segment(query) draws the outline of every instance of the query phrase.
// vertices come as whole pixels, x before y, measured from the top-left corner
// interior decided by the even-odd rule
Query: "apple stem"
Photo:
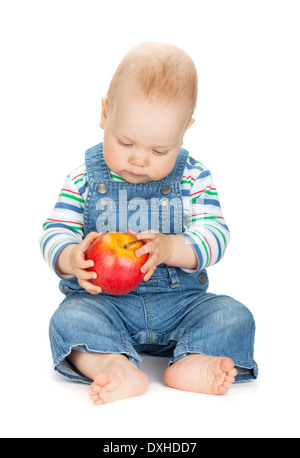
[[[124,248],[126,249],[130,246],[134,244],[139,243],[139,241],[137,240],[130,242],[125,245]]]

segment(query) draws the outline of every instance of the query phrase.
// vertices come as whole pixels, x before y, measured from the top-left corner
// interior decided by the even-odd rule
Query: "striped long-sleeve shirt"
[[[199,162],[189,155],[181,182],[181,190],[183,202],[184,222],[184,235],[194,247],[198,260],[198,271],[202,270],[217,263],[223,256],[230,237],[228,228],[223,217],[218,195],[210,172]],[[45,221],[40,239],[40,247],[47,264],[56,272],[55,266],[56,260],[61,251],[68,245],[81,242],[84,237],[84,214],[85,202],[88,190],[88,179],[85,163],[68,175],[59,195],[57,202],[49,218]],[[111,179],[117,181],[123,180],[117,173],[110,172]]]

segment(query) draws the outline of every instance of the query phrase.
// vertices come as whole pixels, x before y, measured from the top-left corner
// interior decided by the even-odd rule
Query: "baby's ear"
[[[102,97],[102,104],[101,117],[100,126],[103,130],[104,129],[107,117],[108,111],[108,98],[106,97]]]
[[[187,131],[194,123],[195,121],[196,120],[192,117],[189,122],[186,128]]]

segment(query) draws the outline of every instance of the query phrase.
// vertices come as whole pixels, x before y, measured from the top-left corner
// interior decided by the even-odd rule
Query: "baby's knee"
[[[228,326],[232,328],[235,327],[239,329],[240,331],[244,329],[248,333],[255,329],[255,323],[254,318],[251,312],[245,305],[238,301],[228,296],[223,296],[222,299],[223,305],[222,309],[224,314],[224,318]]]
[[[78,307],[70,301],[62,304],[60,306],[54,313],[50,320],[49,330],[60,334],[65,333],[69,331],[73,328],[77,328],[78,324],[86,322],[86,311],[82,308]]]

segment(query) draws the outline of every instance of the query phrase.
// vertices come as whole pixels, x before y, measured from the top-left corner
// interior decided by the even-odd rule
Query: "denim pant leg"
[[[54,314],[50,322],[49,334],[54,366],[54,370],[64,377],[74,381],[78,381],[86,383],[91,383],[92,381],[76,370],[69,362],[66,358],[71,353],[72,349],[89,353],[112,353],[123,354],[139,368],[140,357],[133,347],[126,324],[126,318],[122,313],[123,308],[128,310],[132,300],[123,307],[115,300],[111,297],[105,294],[95,296],[85,293],[75,293],[69,295],[61,304]]]
[[[257,365],[253,358],[254,346],[255,324],[252,314],[244,305],[232,298],[227,296],[216,295],[209,293],[199,294],[195,293],[188,296],[185,305],[185,310],[188,310],[182,320],[180,325],[182,337],[178,342],[174,351],[174,355],[169,364],[171,364],[190,353],[200,353],[206,355],[219,357],[220,356],[228,357],[232,359],[238,371],[236,382],[246,381],[257,378],[258,372]]]

